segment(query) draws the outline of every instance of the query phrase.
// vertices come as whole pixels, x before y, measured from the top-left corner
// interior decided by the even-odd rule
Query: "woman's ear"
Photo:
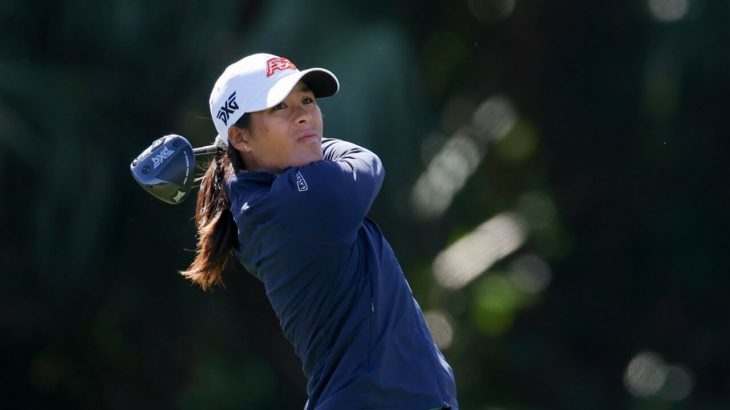
[[[228,140],[233,146],[237,150],[241,152],[250,152],[249,139],[249,133],[247,129],[246,129],[233,126],[228,129]]]

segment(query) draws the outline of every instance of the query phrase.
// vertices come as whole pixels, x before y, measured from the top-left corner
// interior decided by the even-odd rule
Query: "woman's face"
[[[244,131],[244,148],[242,152],[247,168],[252,171],[267,171],[277,173],[288,167],[302,166],[323,158],[321,149],[323,126],[321,112],[317,104],[313,92],[300,80],[286,98],[279,104],[269,109],[251,113],[250,117],[249,128]]]

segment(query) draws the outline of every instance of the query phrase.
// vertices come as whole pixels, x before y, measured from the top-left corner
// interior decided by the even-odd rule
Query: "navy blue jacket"
[[[299,168],[288,168],[278,175],[264,172],[241,172],[228,181],[228,192],[239,235],[238,256],[245,269],[262,281],[284,334],[301,360],[308,383],[307,410],[380,409],[424,410],[445,406],[458,409],[453,371],[433,342],[420,308],[414,298],[393,251],[380,230],[366,215],[382,184],[384,173],[380,159],[370,151],[350,143],[327,138],[323,142],[324,159]]]

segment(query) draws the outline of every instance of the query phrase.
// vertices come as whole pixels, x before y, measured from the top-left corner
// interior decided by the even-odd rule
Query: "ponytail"
[[[230,202],[225,187],[225,181],[233,172],[234,168],[229,157],[234,153],[234,160],[237,164],[240,160],[237,152],[219,144],[214,158],[209,165],[202,179],[198,194],[195,213],[195,225],[197,229],[197,235],[196,256],[188,269],[180,272],[185,277],[206,290],[217,284],[222,284],[222,273],[235,257],[234,248],[238,245],[237,228],[230,209]]]

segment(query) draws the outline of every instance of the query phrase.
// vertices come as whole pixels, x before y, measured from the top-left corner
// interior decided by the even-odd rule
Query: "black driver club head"
[[[177,204],[182,202],[191,190],[195,172],[195,157],[192,146],[189,141],[180,135],[170,134],[156,140],[136,158],[130,163],[130,169],[135,180],[148,192],[157,198],[169,204]]]

